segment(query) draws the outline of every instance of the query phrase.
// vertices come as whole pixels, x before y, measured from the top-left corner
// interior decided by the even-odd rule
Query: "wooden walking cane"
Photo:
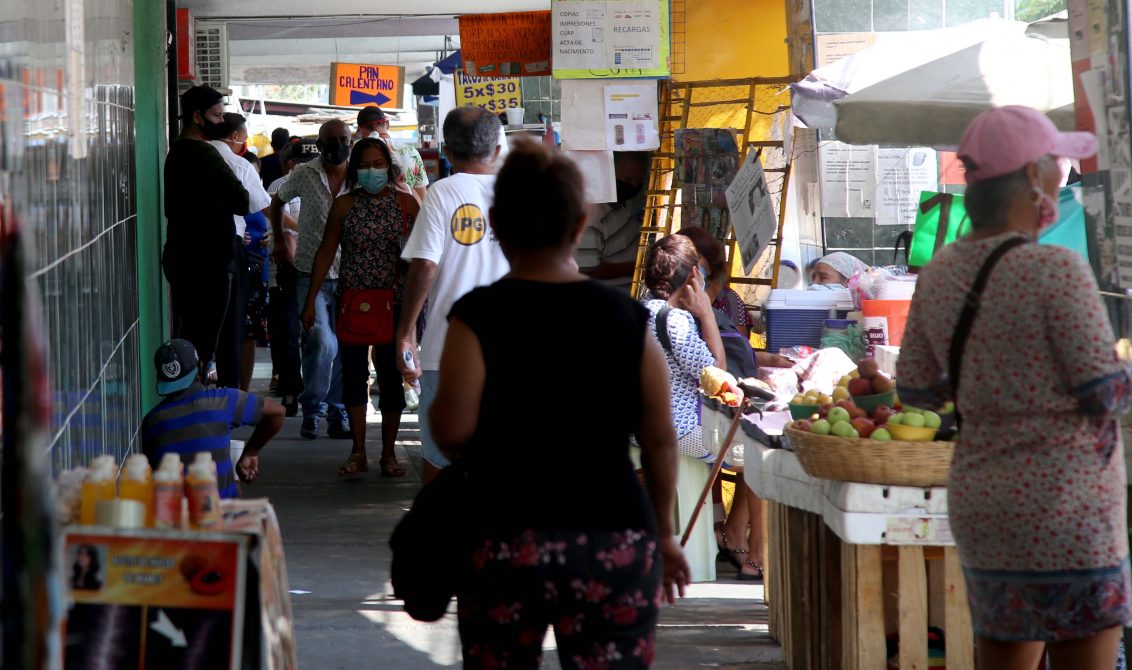
[[[710,473],[708,482],[703,490],[688,522],[681,540],[681,547],[686,546],[695,523],[705,502],[721,472],[725,458],[729,451],[733,440],[739,428],[747,400],[740,389],[739,404],[726,437]]]

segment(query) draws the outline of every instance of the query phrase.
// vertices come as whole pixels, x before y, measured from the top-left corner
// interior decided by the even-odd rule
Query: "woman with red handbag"
[[[341,248],[339,286],[342,292],[336,327],[341,352],[343,397],[350,420],[353,441],[351,454],[338,470],[338,476],[352,476],[369,470],[365,442],[369,376],[368,353],[371,348],[380,396],[378,407],[382,415],[382,454],[380,462],[382,476],[402,477],[406,471],[397,464],[394,448],[405,404],[402,382],[392,342],[404,292],[404,279],[400,258],[401,247],[419,210],[419,202],[400,180],[400,172],[386,144],[378,139],[363,139],[354,145],[348,165],[347,181],[350,191],[336,200],[330,212],[324,236],[312,268],[310,297],[301,317],[306,328],[313,326],[315,307],[313,300]]]

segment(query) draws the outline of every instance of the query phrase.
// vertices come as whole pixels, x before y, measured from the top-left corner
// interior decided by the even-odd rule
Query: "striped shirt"
[[[191,464],[197,452],[210,452],[216,465],[221,498],[237,498],[239,494],[230,449],[231,431],[237,427],[257,424],[263,416],[264,401],[261,397],[235,389],[205,386],[198,382],[184,391],[167,397],[145,416],[142,426],[142,449],[155,471],[165,453],[178,453],[186,465]]]

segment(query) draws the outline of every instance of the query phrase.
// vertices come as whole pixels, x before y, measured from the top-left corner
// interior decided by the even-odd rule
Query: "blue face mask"
[[[371,194],[376,194],[386,187],[388,183],[388,171],[384,169],[372,168],[365,168],[358,170],[358,181],[360,186],[367,192]]]
[[[699,266],[699,270],[701,274],[702,280],[702,288],[705,292],[708,284],[707,280],[708,272],[703,266]]]

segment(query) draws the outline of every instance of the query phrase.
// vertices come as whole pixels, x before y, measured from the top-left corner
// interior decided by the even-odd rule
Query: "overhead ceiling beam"
[[[404,17],[344,17],[335,19],[323,18],[267,19],[234,19],[227,21],[229,41],[276,39],[288,39],[382,37],[404,37],[450,35],[457,35],[459,31],[458,20],[453,17],[408,18]]]

